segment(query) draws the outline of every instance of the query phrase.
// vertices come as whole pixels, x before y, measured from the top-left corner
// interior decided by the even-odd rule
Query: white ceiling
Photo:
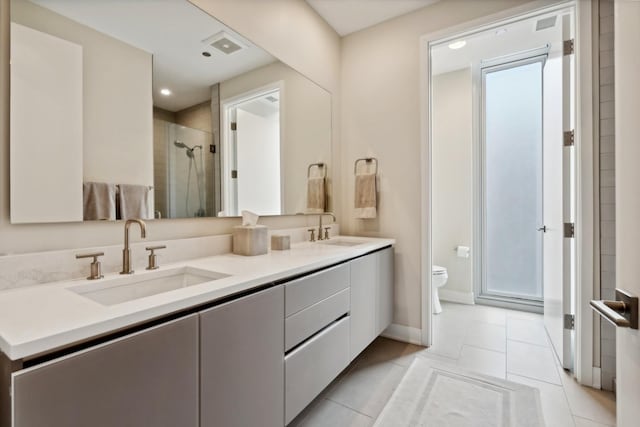
[[[377,24],[390,19],[424,7],[439,1],[440,0],[305,0],[332,28],[334,28],[339,35],[343,36]]]
[[[154,105],[170,111],[177,111],[210,99],[210,86],[214,84],[275,61],[274,57],[185,0],[122,1],[102,0],[31,0],[36,3],[78,22],[153,54],[153,87]],[[248,47],[228,55],[207,46],[203,41],[222,30]],[[172,96],[159,95],[160,88],[170,88]],[[213,55],[207,58],[202,55],[205,49]]]
[[[489,60],[508,55],[542,47],[547,44],[551,45],[551,52],[557,51],[562,47],[561,11],[537,17],[486,30],[463,38],[467,45],[454,51],[447,46],[452,42],[447,42],[433,47],[431,51],[431,61],[432,73],[435,75],[469,67],[473,64],[478,64],[483,60]],[[558,14],[555,26],[541,31],[535,31],[537,20]]]

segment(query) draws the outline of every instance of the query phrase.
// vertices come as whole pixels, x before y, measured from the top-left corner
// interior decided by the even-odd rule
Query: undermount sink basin
[[[137,275],[124,276],[119,278],[80,285],[68,288],[71,291],[101,304],[109,306],[178,289],[192,286],[228,277],[227,274],[189,267],[178,268]]]
[[[346,247],[355,246],[365,243],[363,242],[350,240],[342,239],[328,239],[330,240],[321,241],[318,243],[326,245],[342,246]]]

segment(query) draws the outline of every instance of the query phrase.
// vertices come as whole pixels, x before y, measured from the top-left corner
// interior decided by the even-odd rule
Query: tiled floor
[[[442,313],[434,317],[435,344],[428,349],[379,337],[313,402],[289,425],[310,427],[325,426],[338,427],[369,426],[374,423],[415,357],[425,357],[446,365],[457,365],[465,369],[525,384],[539,389],[547,427],[592,427],[615,426],[615,402],[612,394],[580,386],[559,366],[551,348],[540,315],[478,305],[473,306],[444,303]]]

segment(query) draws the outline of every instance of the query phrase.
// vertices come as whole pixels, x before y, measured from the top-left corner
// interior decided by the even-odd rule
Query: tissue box
[[[271,249],[274,250],[286,250],[290,249],[290,236],[288,235],[272,235],[271,238]]]
[[[268,252],[268,238],[267,227],[263,225],[257,225],[253,226],[239,226],[233,227],[233,236],[232,249],[234,254],[250,256],[265,254]]]

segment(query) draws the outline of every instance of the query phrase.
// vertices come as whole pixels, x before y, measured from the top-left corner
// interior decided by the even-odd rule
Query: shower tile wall
[[[154,121],[153,125],[154,139],[154,194],[156,217],[159,212],[162,217],[167,216],[168,211],[167,190],[167,177],[168,153],[166,143],[167,139],[165,122],[175,123],[175,113],[154,107],[153,114]]]
[[[208,170],[213,171],[213,181],[207,178],[206,188],[207,194],[213,194],[214,196],[211,200],[207,200],[207,210],[213,215],[217,215],[222,209],[221,197],[222,193],[221,180],[221,172],[220,161],[216,161],[220,156],[221,147],[220,140],[220,126],[220,83],[211,86],[211,115],[212,119],[211,126],[211,130],[213,137],[213,143],[217,148],[215,155],[208,156],[205,164]],[[210,203],[212,210],[209,211]]]
[[[600,275],[601,299],[614,299],[614,293],[616,280],[615,263],[615,203],[614,114],[614,4],[613,0],[599,0],[599,28],[600,122],[600,260],[601,270]],[[613,380],[616,374],[615,369],[615,328],[607,322],[601,322],[601,380],[602,388],[606,390],[613,390]]]
[[[206,101],[176,112],[176,124],[190,128],[206,132],[212,134],[212,124],[211,101]],[[202,145],[202,157],[204,164],[204,168],[203,172],[204,176],[205,190],[204,194],[205,196],[204,202],[205,216],[214,216],[212,199],[211,195],[213,194],[211,186],[212,179],[210,177],[212,176],[213,156],[209,151],[209,142],[203,143],[198,141],[197,145]],[[194,140],[190,145],[196,145]]]

